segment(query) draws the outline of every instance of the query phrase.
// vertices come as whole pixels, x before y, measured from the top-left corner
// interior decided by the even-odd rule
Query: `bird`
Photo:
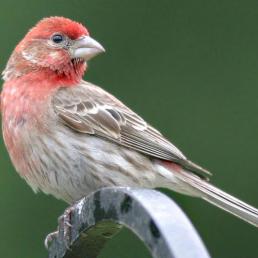
[[[257,227],[258,223],[258,210],[250,205],[238,199],[218,188],[210,183],[210,172],[189,160],[179,149],[157,130],[136,113],[111,94],[100,87],[82,79],[87,69],[89,60],[105,51],[104,47],[90,36],[88,29],[80,23],[64,17],[53,16],[41,19],[25,36],[18,44],[13,51],[2,74],[4,82],[1,94],[1,106],[3,139],[12,162],[17,172],[31,187],[36,192],[40,191],[72,204],[81,198],[103,187],[121,186],[151,188],[167,188],[186,195],[200,198],[220,208]]]

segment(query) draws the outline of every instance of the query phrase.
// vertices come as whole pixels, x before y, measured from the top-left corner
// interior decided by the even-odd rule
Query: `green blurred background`
[[[32,25],[43,17],[54,15],[62,15],[79,21],[87,25],[93,37],[103,44],[108,52],[90,62],[86,79],[102,86],[114,94],[136,111],[173,141],[188,157],[214,172],[213,183],[254,205],[258,206],[258,57],[258,2],[249,0],[241,1],[230,0],[224,1],[206,0],[184,1],[162,0],[158,1],[150,0],[115,0],[27,1],[7,0],[0,3],[0,33],[1,37],[0,50],[1,55],[0,67],[2,71],[13,48]],[[48,257],[43,245],[45,235],[56,228],[57,218],[67,205],[51,197],[40,194],[35,195],[20,177],[16,174],[7,154],[1,137],[0,148],[0,205],[1,212],[0,223],[0,257],[11,258],[39,258]],[[166,192],[178,202],[188,215],[199,232],[213,257],[224,257],[245,258],[258,257],[258,231],[253,227],[199,200],[173,193]],[[123,231],[103,251],[101,258],[141,258],[148,257],[148,253],[135,237],[127,231]]]

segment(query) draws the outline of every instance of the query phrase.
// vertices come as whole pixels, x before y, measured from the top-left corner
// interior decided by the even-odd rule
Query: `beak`
[[[90,59],[99,54],[105,52],[105,50],[102,45],[92,38],[88,36],[84,36],[74,41],[74,43],[71,47],[70,49],[72,58],[80,58],[85,60],[86,61],[90,60]]]

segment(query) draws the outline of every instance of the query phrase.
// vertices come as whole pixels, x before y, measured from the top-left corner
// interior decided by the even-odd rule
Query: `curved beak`
[[[99,54],[105,52],[105,50],[102,45],[92,38],[88,36],[84,36],[74,41],[74,44],[71,46],[70,51],[72,58],[80,58],[85,60],[86,61],[90,60],[90,59]]]

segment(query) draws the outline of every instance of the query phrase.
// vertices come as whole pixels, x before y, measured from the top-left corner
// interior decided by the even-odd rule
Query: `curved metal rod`
[[[154,190],[133,188],[118,187],[116,188],[104,188],[82,199],[69,208],[71,215],[70,219],[72,226],[69,233],[69,240],[67,243],[67,234],[65,225],[63,220],[59,220],[59,229],[58,234],[53,240],[49,249],[49,258],[93,258],[97,257],[106,242],[112,238],[121,229],[122,225],[125,226],[135,233],[146,245],[153,257],[158,258],[182,258],[206,258],[210,257],[205,247],[196,231],[189,220],[184,213],[173,200],[169,199],[166,195]]]

